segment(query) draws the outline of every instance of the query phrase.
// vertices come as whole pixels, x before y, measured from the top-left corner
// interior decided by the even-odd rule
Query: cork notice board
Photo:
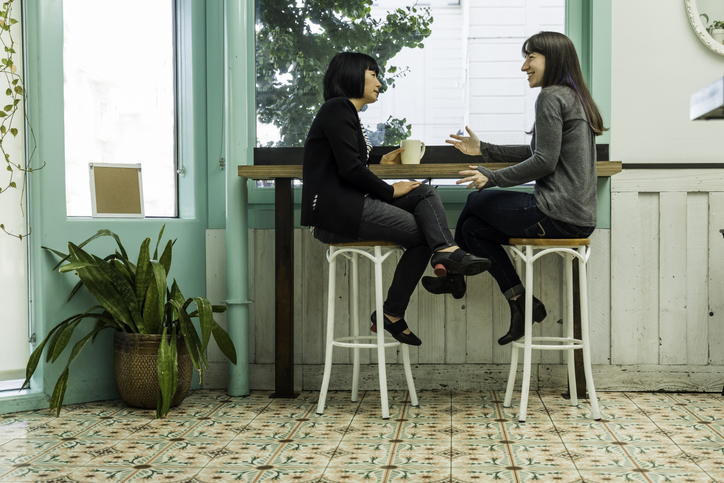
[[[144,217],[141,165],[137,164],[122,165],[118,164],[99,164],[89,163],[93,217]]]

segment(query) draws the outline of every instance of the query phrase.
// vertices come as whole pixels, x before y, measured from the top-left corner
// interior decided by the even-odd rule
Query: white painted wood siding
[[[724,225],[724,170],[637,170],[625,171],[612,178],[611,277],[611,364],[630,364],[678,365],[692,367],[723,364],[724,315],[724,242],[719,231]]]

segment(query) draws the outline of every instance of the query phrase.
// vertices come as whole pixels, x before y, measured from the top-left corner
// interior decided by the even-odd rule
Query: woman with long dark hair
[[[510,238],[586,238],[595,230],[597,210],[596,187],[597,183],[595,137],[605,130],[600,113],[584,81],[574,46],[569,38],[557,32],[541,32],[524,41],[522,52],[525,59],[521,70],[527,74],[529,86],[542,88],[536,101],[535,122],[530,146],[502,146],[483,142],[466,126],[469,136],[452,135],[446,142],[452,144],[464,154],[482,157],[481,162],[517,163],[494,172],[482,166],[470,166],[470,170],[459,172],[464,178],[457,181],[480,190],[470,194],[456,225],[455,240],[462,249],[491,260],[490,272],[509,302],[511,317],[509,332],[497,341],[501,346],[524,336],[524,287],[503,247]],[[423,284],[432,293],[454,293],[459,295],[464,283],[463,277],[456,274],[443,278],[424,277]],[[487,189],[494,187],[511,187],[531,181],[536,181],[534,193]],[[533,320],[540,323],[546,316],[545,306],[539,299],[533,298]]]
[[[376,102],[382,84],[378,81],[379,68],[377,62],[367,54],[347,52],[337,54],[330,62],[323,81],[324,103],[313,121],[304,147],[301,225],[312,227],[314,236],[326,244],[376,240],[392,242],[406,248],[397,266],[384,305],[384,327],[397,341],[418,346],[422,342],[409,330],[404,317],[409,300],[429,261],[441,276],[448,274],[472,275],[486,271],[490,262],[459,249],[448,227],[444,209],[435,188],[413,181],[404,181],[388,184],[369,170],[369,163],[399,164],[402,148],[394,150],[383,156],[370,156],[371,144],[357,114],[365,105]],[[374,312],[371,317],[373,324],[377,324],[377,316]]]

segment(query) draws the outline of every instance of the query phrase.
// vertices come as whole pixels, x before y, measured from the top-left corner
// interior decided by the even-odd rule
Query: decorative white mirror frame
[[[686,9],[690,24],[701,41],[705,45],[711,50],[719,54],[724,56],[724,45],[715,41],[706,30],[700,20],[700,16],[696,4],[696,0],[684,0]]]

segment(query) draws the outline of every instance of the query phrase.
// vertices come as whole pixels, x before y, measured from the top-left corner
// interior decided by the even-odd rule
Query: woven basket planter
[[[150,409],[156,408],[159,396],[159,390],[157,370],[157,356],[161,338],[161,334],[147,334],[125,333],[116,331],[114,338],[114,375],[116,387],[121,399],[131,406]],[[191,358],[182,336],[177,336],[178,365],[178,384],[170,406],[175,406],[181,403],[188,393],[190,388],[193,369]]]

